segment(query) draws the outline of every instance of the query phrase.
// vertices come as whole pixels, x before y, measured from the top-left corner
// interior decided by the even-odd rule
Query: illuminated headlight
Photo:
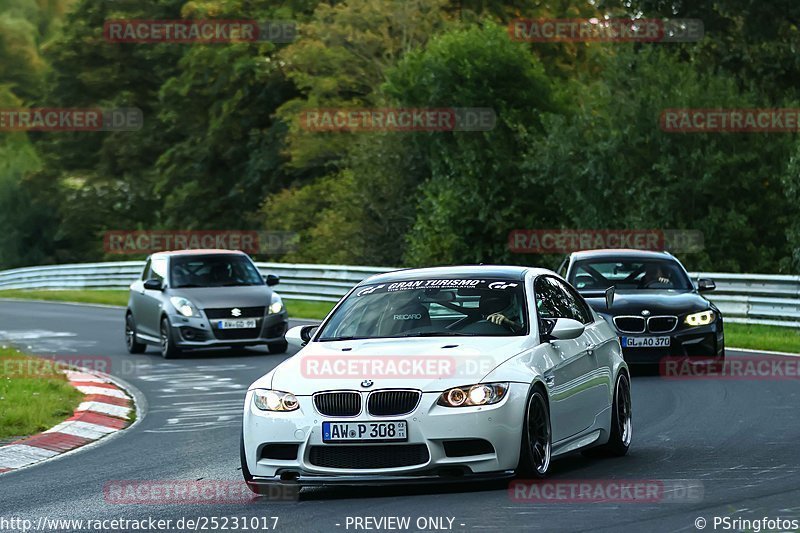
[[[508,383],[492,383],[488,384],[481,384],[462,386],[450,389],[443,392],[437,404],[448,407],[458,407],[488,405],[497,403],[503,399],[508,389]]]
[[[280,313],[283,309],[283,303],[281,297],[276,293],[272,293],[271,302],[269,308],[269,314],[275,314]]]
[[[686,325],[693,326],[700,326],[707,325],[715,321],[715,313],[711,310],[695,313],[687,315],[684,321]]]
[[[174,308],[182,315],[186,317],[201,316],[191,301],[185,298],[181,297],[171,297],[170,301]]]
[[[253,400],[256,407],[261,410],[266,411],[293,411],[299,409],[299,404],[297,398],[293,394],[285,392],[273,390],[267,390],[259,389],[254,391]]]

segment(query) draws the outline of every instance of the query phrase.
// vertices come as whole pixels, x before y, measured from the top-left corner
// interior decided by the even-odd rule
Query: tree
[[[382,104],[381,96],[376,90],[385,80],[385,70],[392,66],[406,53],[422,45],[445,24],[444,0],[352,0],[333,4],[320,3],[309,22],[301,26],[302,38],[281,52],[280,60],[284,62],[286,74],[299,90],[300,95],[284,103],[278,111],[278,116],[290,126],[286,141],[290,167],[302,169],[306,176],[321,176],[337,168],[351,141],[351,135],[340,133],[321,133],[304,130],[301,124],[301,116],[304,111],[321,108],[353,108],[374,107]]]
[[[456,262],[479,262],[504,256],[507,223],[521,202],[519,185],[520,154],[524,151],[527,136],[543,133],[540,115],[544,112],[557,112],[560,106],[554,100],[551,84],[536,56],[529,53],[525,45],[510,41],[505,28],[488,23],[483,27],[456,29],[436,37],[422,50],[408,55],[390,72],[384,90],[399,106],[439,108],[492,108],[498,120],[491,131],[463,131],[435,133],[415,133],[409,137],[409,149],[426,162],[419,180],[421,185],[414,225],[408,234],[407,264],[444,264]]]
[[[794,143],[790,135],[778,133],[669,133],[662,130],[658,121],[664,108],[757,108],[759,96],[751,91],[739,92],[734,76],[709,74],[657,47],[626,47],[609,61],[602,77],[576,86],[570,98],[579,104],[573,116],[545,116],[548,136],[534,138],[525,152],[524,182],[548,187],[547,204],[559,206],[558,216],[541,217],[532,211],[526,227],[682,229],[701,230],[705,236],[705,251],[684,257],[689,268],[726,271],[772,272],[786,269],[789,254],[783,229],[798,212],[786,198],[780,179]]]

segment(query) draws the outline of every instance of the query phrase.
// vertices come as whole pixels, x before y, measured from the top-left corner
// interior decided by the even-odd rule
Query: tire
[[[620,372],[615,385],[614,399],[612,406],[612,417],[609,441],[605,444],[594,449],[606,455],[617,456],[623,456],[627,454],[631,442],[632,434],[632,422],[631,403],[630,380],[626,373]]]
[[[524,477],[543,478],[547,476],[550,467],[552,447],[552,436],[549,407],[545,393],[537,386],[531,394],[526,405],[524,424],[520,455],[520,460],[517,472]]]
[[[125,338],[127,350],[131,354],[139,354],[145,352],[146,348],[146,344],[138,342],[136,339],[136,325],[132,313],[128,313],[126,316],[125,329]]]
[[[253,483],[254,478],[247,465],[245,453],[243,434],[240,437],[240,459],[242,476],[249,490],[257,495],[263,495],[268,494],[267,488]]]
[[[163,317],[161,321],[160,332],[161,344],[160,342],[161,354],[164,359],[176,358],[181,353],[180,349],[175,346],[171,327],[167,317]]]
[[[245,455],[245,451],[244,444],[243,435],[240,435],[240,457],[241,469],[242,475],[249,489],[254,493],[259,494],[258,489],[255,485],[252,484],[253,477],[248,468]]]
[[[284,340],[285,341],[280,341],[267,344],[268,349],[270,354],[281,354],[285,353],[288,349],[288,342]]]

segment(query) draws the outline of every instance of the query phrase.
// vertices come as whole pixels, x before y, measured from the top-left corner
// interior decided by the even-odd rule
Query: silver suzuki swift
[[[140,278],[131,285],[125,321],[125,335],[127,348],[130,353],[143,353],[148,344],[158,345],[164,358],[176,357],[185,349],[212,347],[266,345],[271,353],[283,353],[288,349],[285,337],[288,321],[288,315],[280,297],[271,287],[279,283],[279,276],[269,275],[263,277],[249,256],[243,252],[223,250],[188,250],[156,253],[149,257]]]

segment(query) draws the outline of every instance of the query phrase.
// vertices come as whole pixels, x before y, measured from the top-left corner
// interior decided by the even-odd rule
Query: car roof
[[[220,255],[227,254],[246,255],[244,252],[236,250],[212,249],[190,249],[186,250],[163,251],[152,254],[152,257],[162,256],[207,255]]]
[[[656,251],[633,249],[597,249],[595,250],[586,250],[575,252],[571,255],[574,260],[594,259],[611,259],[615,258],[630,259],[674,259],[673,255],[665,251]]]
[[[554,274],[549,270],[540,268],[521,266],[497,265],[459,265],[451,266],[403,269],[375,275],[363,280],[360,284],[368,284],[421,279],[454,279],[474,277],[516,280],[523,280],[526,273],[541,274]]]

